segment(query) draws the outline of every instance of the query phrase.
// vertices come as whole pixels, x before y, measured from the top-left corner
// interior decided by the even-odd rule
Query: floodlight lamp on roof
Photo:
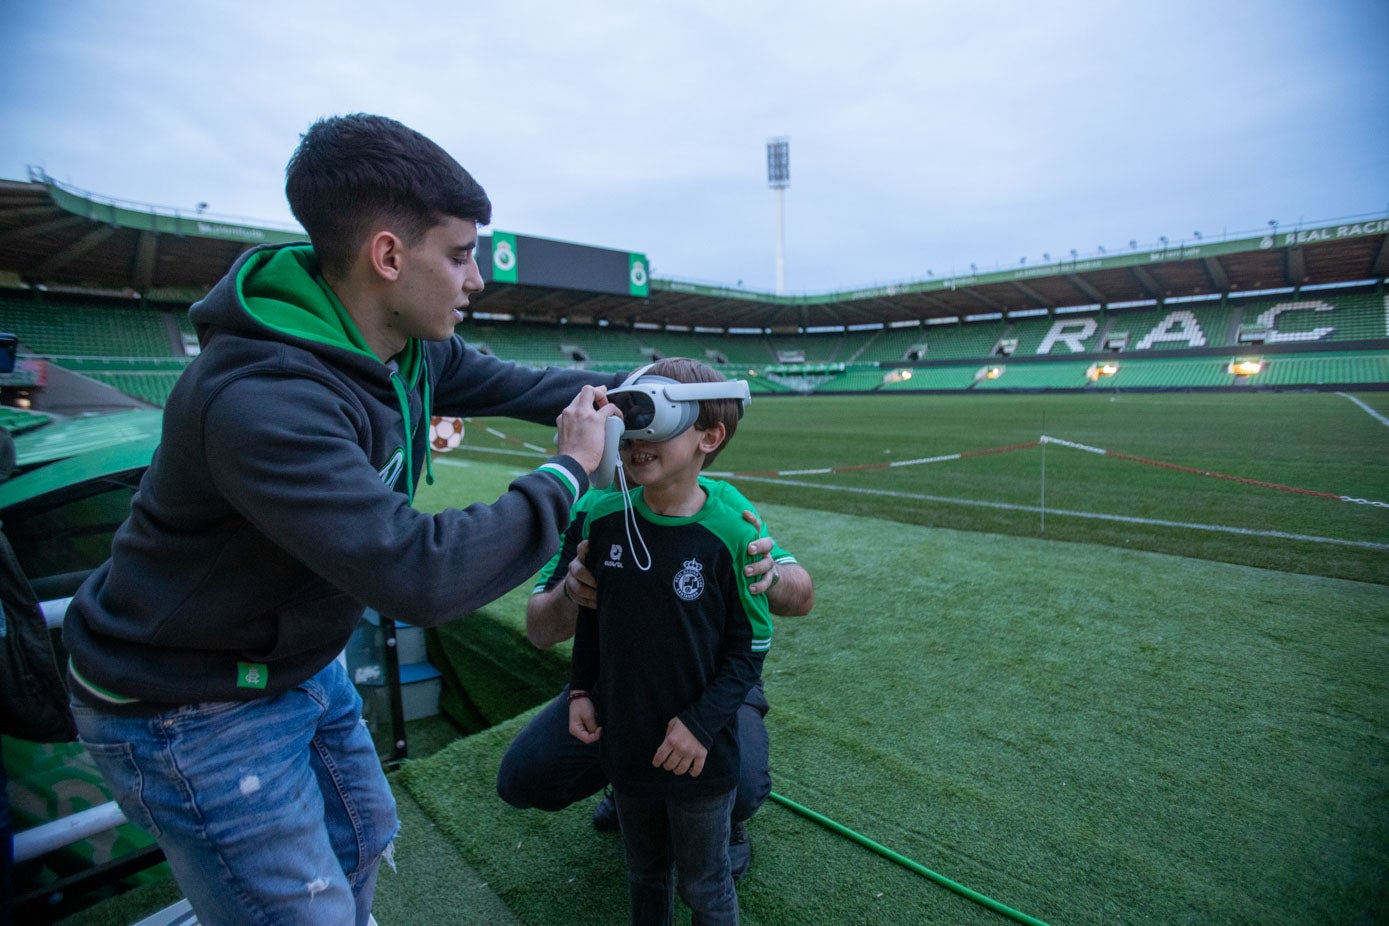
[[[1097,381],[1103,377],[1115,376],[1119,369],[1119,364],[1111,362],[1091,364],[1086,373],[1087,379],[1093,382]]]

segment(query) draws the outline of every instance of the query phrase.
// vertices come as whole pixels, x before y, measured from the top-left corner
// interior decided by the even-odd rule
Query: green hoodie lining
[[[255,255],[244,263],[236,279],[236,289],[249,316],[270,329],[288,336],[330,346],[380,361],[369,348],[356,323],[321,274],[311,246],[299,245],[280,248]],[[431,399],[427,375],[425,379],[421,422],[411,423],[407,391],[416,387],[425,371],[424,352],[418,339],[410,338],[397,358],[399,372],[392,372],[391,379],[405,426],[404,454],[408,497],[413,503],[414,485],[412,452],[415,434],[420,424],[430,421]],[[427,457],[428,481],[433,482],[432,461]]]

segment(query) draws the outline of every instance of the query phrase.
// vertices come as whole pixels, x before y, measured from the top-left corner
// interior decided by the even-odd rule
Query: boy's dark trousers
[[[627,862],[632,926],[669,926],[674,915],[673,886],[692,913],[692,926],[735,926],[739,921],[738,902],[728,854],[730,818],[736,792],[687,800],[640,797],[614,788],[614,797],[621,825]]]

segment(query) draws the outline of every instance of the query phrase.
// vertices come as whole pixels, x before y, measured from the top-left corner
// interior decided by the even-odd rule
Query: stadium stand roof
[[[471,314],[665,328],[800,330],[972,317],[1088,306],[1103,306],[1381,280],[1389,275],[1389,215],[1376,215],[1231,239],[1197,240],[989,272],[825,294],[781,295],[653,278],[646,296],[617,295],[554,287],[492,282],[471,301]],[[0,180],[0,273],[17,285],[88,288],[161,299],[188,300],[204,293],[243,251],[258,244],[302,240],[302,231],[226,221],[194,211],[165,210],[118,201],[75,190],[34,169],[29,182]],[[483,266],[484,278],[491,280],[491,266]]]

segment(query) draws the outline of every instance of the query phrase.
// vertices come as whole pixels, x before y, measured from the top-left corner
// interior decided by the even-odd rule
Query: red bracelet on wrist
[[[567,701],[572,703],[574,701],[583,698],[591,698],[587,691],[581,690],[571,690],[568,695]]]

